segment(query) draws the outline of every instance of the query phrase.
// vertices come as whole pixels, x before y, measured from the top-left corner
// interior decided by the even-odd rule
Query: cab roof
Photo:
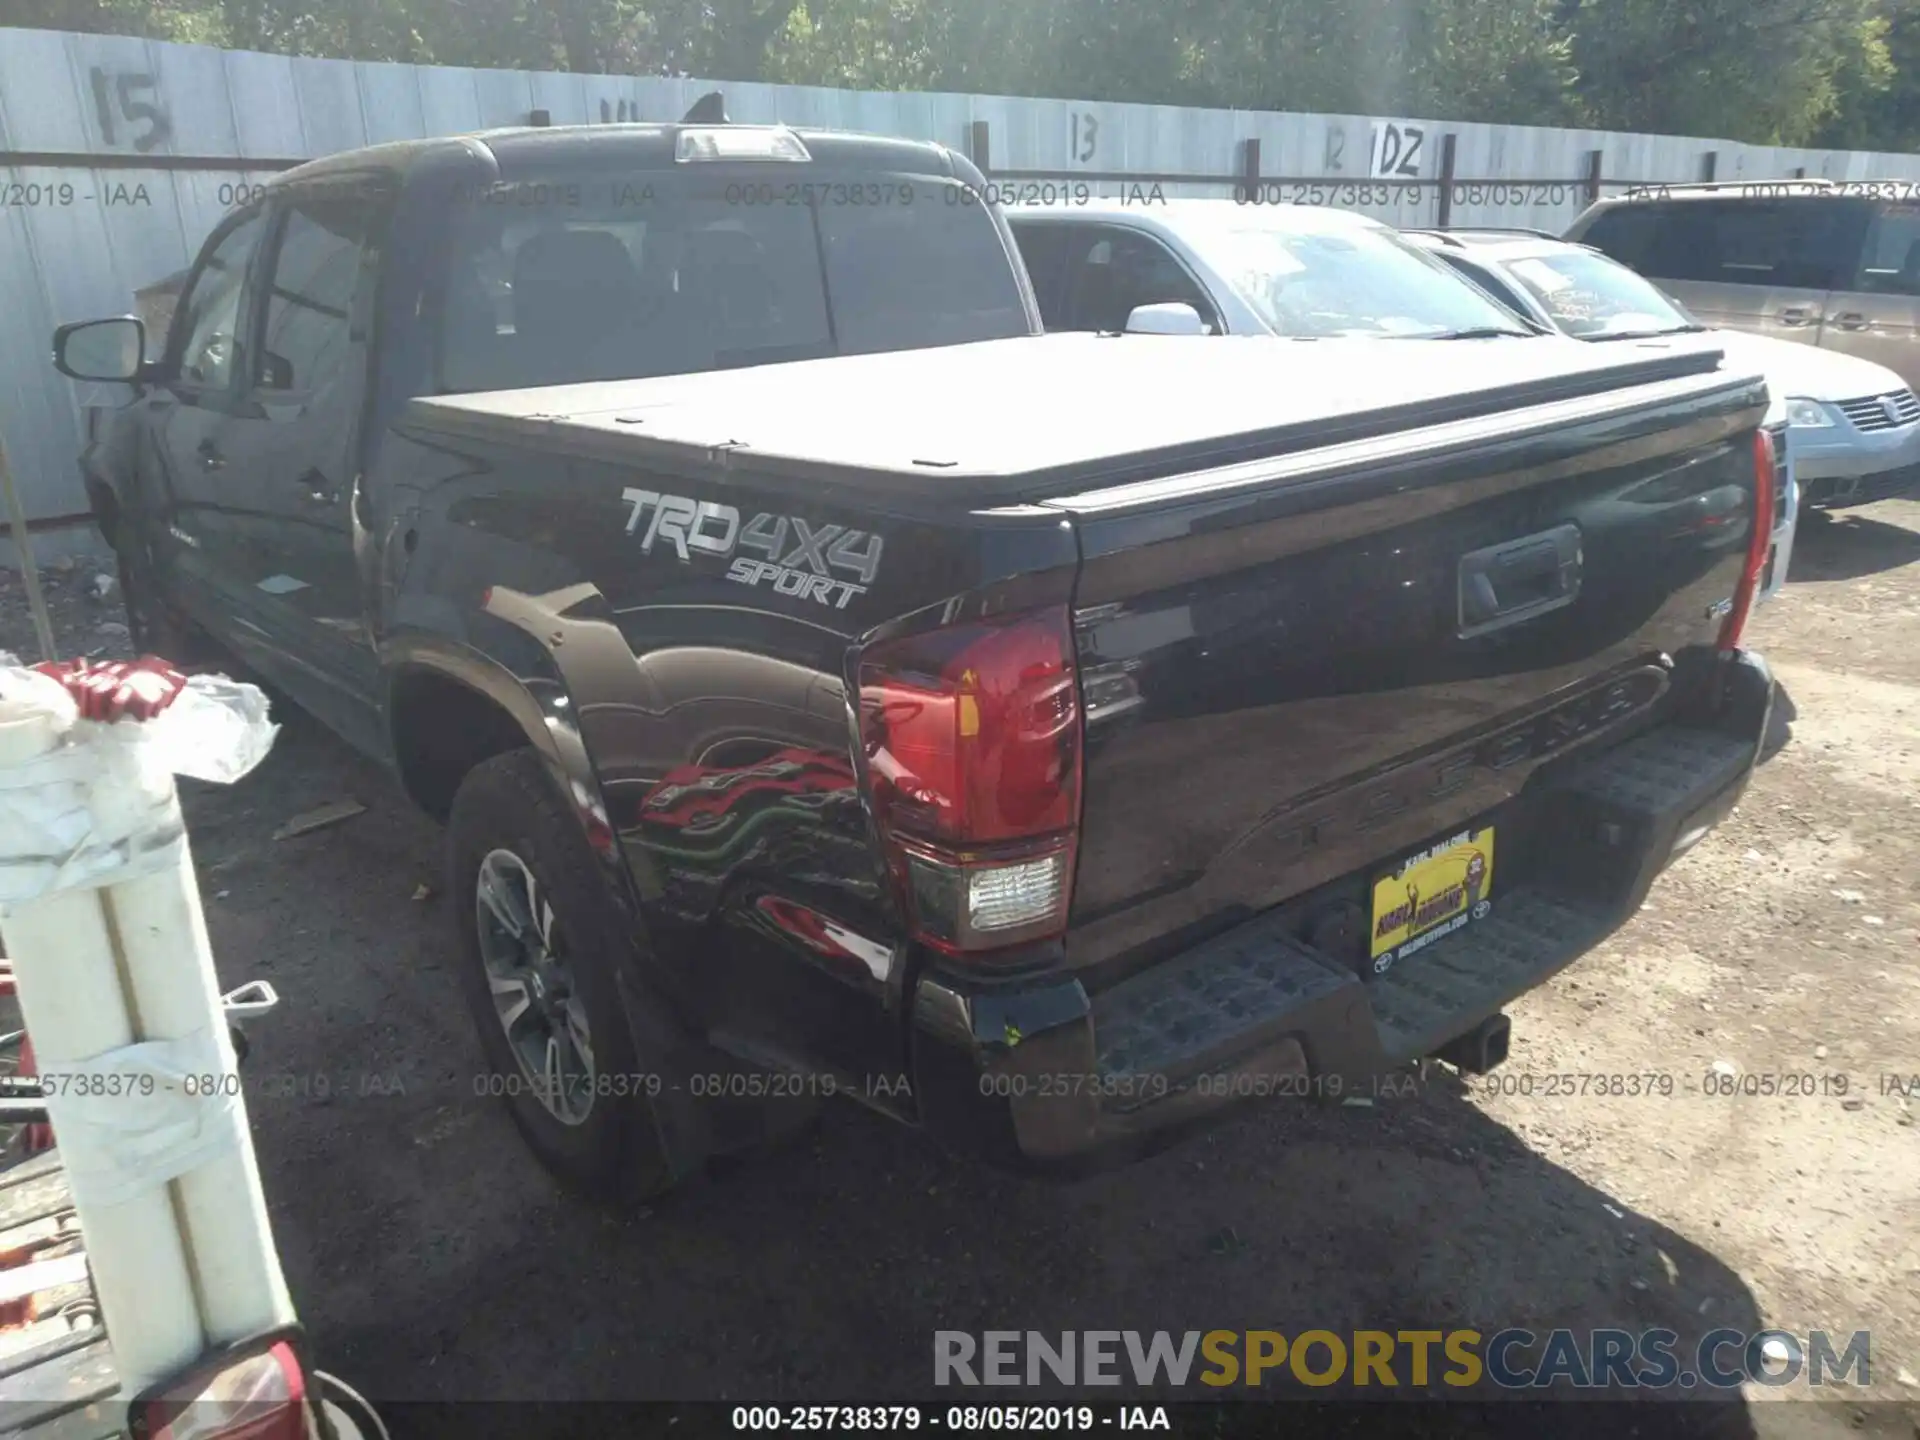
[[[789,133],[798,137],[809,153],[810,163],[837,170],[962,175],[955,152],[940,143],[839,131],[764,125],[619,123],[560,126],[519,126],[389,143],[340,152],[288,169],[269,182],[271,187],[290,186],[384,173],[398,181],[422,165],[453,156],[491,156],[503,180],[614,163],[631,170],[673,169],[680,134],[723,129],[731,133]],[[748,160],[703,163],[732,166],[786,166],[796,162]]]
[[[1544,232],[1520,231],[1463,231],[1407,230],[1402,232],[1408,239],[1431,251],[1467,252],[1478,258],[1499,262],[1551,255],[1571,250],[1600,254],[1594,247],[1579,242],[1560,239]]]

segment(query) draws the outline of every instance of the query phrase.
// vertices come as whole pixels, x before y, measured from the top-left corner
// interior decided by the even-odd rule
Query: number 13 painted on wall
[[[1074,112],[1071,117],[1071,141],[1070,150],[1071,158],[1077,163],[1086,163],[1094,159],[1099,123],[1097,117],[1091,114]]]

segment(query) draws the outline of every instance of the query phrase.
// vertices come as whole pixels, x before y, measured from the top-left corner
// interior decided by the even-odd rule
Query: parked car
[[[54,352],[69,376],[133,382],[137,396],[83,461],[102,526],[141,582],[138,601],[242,651],[445,820],[460,975],[501,1095],[536,1152],[571,1182],[619,1195],[649,1192],[836,1095],[852,1096],[983,1160],[1035,1170],[1122,1160],[1258,1094],[1351,1094],[1430,1055],[1479,1072],[1506,1055],[1505,1005],[1587,951],[1637,910],[1657,874],[1737,803],[1757,757],[1774,686],[1741,634],[1765,557],[1772,484],[1763,381],[1696,354],[1622,352],[1561,341],[1451,345],[1045,334],[1009,235],[969,162],[936,145],[718,124],[500,132],[345,154],[286,173],[203,249],[160,364],[145,367],[136,318],[62,328]],[[1459,288],[1411,321],[1416,334],[1521,329],[1486,296]],[[512,238],[506,320],[467,259]],[[605,193],[652,188],[644,230]],[[1387,237],[1411,269],[1439,264]],[[230,358],[204,373],[210,336]]]
[[[1790,424],[1801,504],[1820,512],[1910,493],[1920,484],[1920,400],[1891,369],[1857,357],[1750,332],[1707,327],[1660,289],[1596,249],[1546,236],[1487,232],[1427,232],[1421,238],[1457,268],[1484,284],[1499,298],[1586,340],[1674,336],[1677,344],[1697,335],[1740,363],[1762,369]]]
[[[1825,405],[1826,428],[1813,423],[1821,413],[1809,409],[1799,422],[1804,432],[1828,428],[1832,434],[1796,448],[1805,504],[1813,506],[1854,504],[1913,492],[1920,482],[1920,326],[1920,192],[1911,181],[1876,183],[1796,180],[1665,187],[1601,200],[1581,214],[1564,237],[1596,248],[1656,283],[1701,323],[1839,353],[1885,368],[1861,372],[1852,390]],[[1852,456],[1872,451],[1876,462],[1861,470]]]
[[[1048,331],[1120,331],[1131,327],[1163,333],[1436,339],[1530,337],[1545,329],[1522,323],[1377,220],[1326,207],[1245,205],[1225,199],[1185,199],[1147,206],[1102,200],[1070,206],[1018,205],[1006,207]]]
[[[1885,447],[1872,436],[1863,437],[1845,418],[1844,399],[1874,385],[1900,387],[1897,377],[1867,362],[1739,332],[1706,328],[1643,278],[1594,249],[1529,231],[1408,231],[1408,239],[1427,248],[1516,313],[1578,339],[1596,343],[1707,345],[1720,349],[1730,365],[1758,368],[1767,376],[1772,399],[1765,427],[1779,454],[1775,536],[1760,600],[1772,599],[1787,581],[1799,513],[1810,491],[1822,505],[1852,503],[1839,497],[1859,484],[1861,475],[1884,464]],[[1799,478],[1810,461],[1814,477],[1804,485]]]

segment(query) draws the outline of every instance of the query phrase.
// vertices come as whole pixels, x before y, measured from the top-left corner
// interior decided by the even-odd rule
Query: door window
[[[1182,303],[1192,306],[1206,323],[1216,323],[1214,309],[1184,266],[1165,246],[1148,236],[1120,229],[1099,229],[1083,235],[1076,265],[1070,275],[1063,322],[1058,328],[1081,331],[1122,331],[1132,310],[1147,304]]]
[[[315,395],[327,389],[345,368],[366,229],[367,207],[347,201],[297,203],[287,211],[267,295],[260,361],[254,380],[258,390]]]
[[[1871,221],[1859,275],[1850,288],[1861,292],[1905,296],[1920,296],[1920,205],[1885,205],[1877,209]]]
[[[1666,206],[1666,220],[1650,238],[1637,269],[1653,279],[1829,290],[1844,285],[1856,262],[1866,217],[1859,206],[1851,203],[1806,199],[1685,201]]]
[[[185,304],[175,313],[171,350],[178,358],[175,372],[181,384],[195,390],[220,391],[231,386],[242,345],[243,302],[249,265],[264,231],[264,218],[257,213],[247,217],[217,241],[190,282]]]

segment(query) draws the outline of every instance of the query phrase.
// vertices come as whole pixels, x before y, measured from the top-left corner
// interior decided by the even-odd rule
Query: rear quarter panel
[[[826,495],[798,496],[689,470],[643,472],[602,461],[514,452],[414,434],[405,443],[439,470],[407,499],[419,544],[394,584],[388,653],[466,673],[510,675],[538,706],[537,725],[550,740],[588,825],[605,824],[610,878],[632,901],[656,987],[673,997],[693,1028],[851,1078],[898,1073],[904,1061],[899,1006],[910,979],[902,926],[862,799],[849,654],[864,638],[931,606],[993,605],[1000,586],[1049,587],[1065,601],[1077,556],[1069,528],[1051,511],[975,515],[962,508],[889,511]]]

